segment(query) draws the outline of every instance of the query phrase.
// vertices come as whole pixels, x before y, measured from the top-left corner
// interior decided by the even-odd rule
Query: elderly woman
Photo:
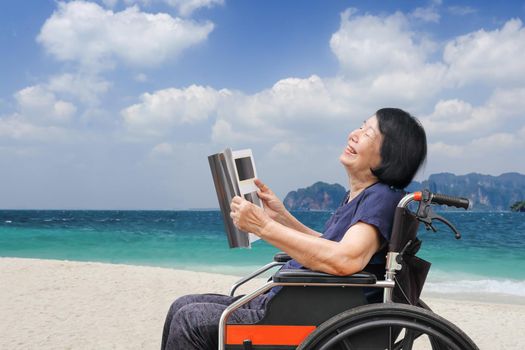
[[[395,207],[404,194],[401,190],[409,184],[426,157],[426,136],[423,128],[414,117],[400,109],[385,108],[379,110],[358,128],[350,133],[343,151],[339,158],[348,175],[349,191],[343,203],[327,222],[323,233],[316,232],[301,223],[287,211],[282,203],[266,185],[257,180],[258,194],[264,204],[264,210],[240,197],[235,197],[231,203],[231,216],[236,226],[244,231],[252,232],[294,258],[281,268],[288,269],[305,268],[337,275],[348,275],[364,270],[374,273],[381,279],[384,274],[385,254],[391,231]],[[218,325],[222,310],[239,298],[214,294],[182,296],[172,304],[166,319],[162,341],[162,349],[217,349]],[[279,291],[278,287],[256,298],[233,313],[228,322],[233,323],[253,323],[261,319],[267,302]],[[367,294],[369,302],[381,301],[380,288]]]

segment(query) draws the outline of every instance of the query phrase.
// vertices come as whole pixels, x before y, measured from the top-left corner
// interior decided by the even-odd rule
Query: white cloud
[[[115,7],[119,0],[102,0],[102,3],[107,7],[111,8]]]
[[[225,144],[230,146],[234,146],[238,144],[245,143],[251,143],[251,144],[259,142],[262,140],[259,135],[247,132],[241,132],[233,129],[231,123],[223,119],[218,119],[212,127],[212,133],[211,138],[213,142],[221,144]]]
[[[168,5],[175,7],[182,16],[188,16],[192,14],[196,10],[203,7],[211,8],[217,5],[223,5],[225,0],[164,0]]]
[[[435,142],[428,145],[429,154],[434,155],[443,155],[449,157],[455,158],[459,158],[464,156],[464,146],[460,145],[452,145],[446,144],[442,142]]]
[[[489,86],[496,86],[502,84],[511,85],[516,84],[521,85],[525,79],[525,34],[525,30],[520,19],[513,19],[506,22],[501,29],[490,31],[481,30],[458,37],[447,44],[444,51],[444,62],[449,65],[449,79],[460,85],[483,82]]]
[[[99,97],[108,91],[112,84],[109,82],[95,75],[85,74],[76,74],[66,73],[60,75],[54,76],[50,78],[48,85],[49,90],[76,98],[85,103],[91,105],[98,105]]]
[[[43,87],[38,85],[25,88],[17,92],[15,96],[20,112],[25,118],[30,120],[34,123],[42,125],[57,124],[61,124],[68,123],[76,112],[76,107],[71,103],[57,99],[54,93]]]
[[[434,6],[430,6],[426,7],[420,7],[415,9],[411,14],[412,17],[422,20],[426,22],[439,23],[440,19],[440,15],[438,9]]]
[[[170,6],[175,8],[180,15],[186,17],[191,16],[192,13],[197,10],[204,7],[207,8],[211,8],[215,6],[224,4],[224,0],[122,0],[127,5],[132,5],[136,4],[147,7],[152,5],[154,3],[158,3],[162,2]],[[105,5],[110,8],[114,8],[119,1],[120,0],[101,0]]]
[[[474,8],[469,6],[449,6],[448,9],[449,12],[454,15],[463,16],[476,13],[478,12],[477,9]]]
[[[247,139],[274,142],[283,137],[300,139],[316,133],[330,132],[342,125],[347,129],[379,108],[385,106],[399,106],[417,114],[428,108],[428,104],[435,104],[434,112],[421,118],[429,133],[448,140],[449,135],[468,135],[472,137],[481,137],[501,126],[504,121],[515,121],[521,113],[525,92],[521,89],[495,90],[485,103],[475,107],[468,102],[458,98],[438,99],[444,88],[450,88],[447,78],[449,67],[443,62],[430,62],[429,57],[437,45],[425,39],[423,34],[412,31],[406,16],[400,12],[389,16],[356,15],[356,10],[349,9],[341,15],[341,25],[330,41],[332,49],[340,61],[344,75],[326,79],[315,75],[308,78],[288,78],[277,81],[272,87],[250,95],[223,90],[219,91],[208,87],[194,86],[187,89],[169,89],[143,94],[141,102],[123,110],[125,124],[136,132],[152,135],[162,135],[169,133],[169,129],[180,125],[212,120],[212,139],[216,142],[239,142]]]
[[[398,12],[389,16],[383,17],[368,15],[356,16],[356,9],[348,9],[342,13],[340,27],[338,31],[332,35],[330,42],[331,49],[338,59],[344,72],[354,77],[376,75],[380,73],[395,71],[403,71],[410,72],[422,65],[430,51],[428,46],[423,42],[416,42],[416,34],[409,29],[409,22],[404,14]]]
[[[16,105],[16,111],[10,115],[0,117],[0,136],[19,141],[32,141],[61,142],[72,138],[73,134],[78,135],[72,128],[74,125],[74,119],[77,115],[77,108],[73,103],[60,99],[47,85],[33,85],[20,90],[13,95]]]
[[[237,116],[237,120],[243,124],[258,127],[266,122],[271,122],[272,125],[287,125],[301,121],[307,123],[323,118],[327,120],[344,117],[348,107],[344,100],[336,98],[331,89],[320,77],[313,75],[306,79],[294,78],[281,79],[270,88],[236,101],[236,106],[233,114]]]
[[[155,145],[150,153],[150,156],[154,157],[161,156],[168,156],[174,153],[174,146],[169,143],[165,142]]]
[[[328,121],[346,119],[351,108],[344,95],[335,92],[338,84],[326,83],[317,75],[305,79],[291,78],[280,80],[273,87],[252,95],[248,95],[224,89],[219,91],[209,87],[193,85],[184,89],[166,89],[151,93],[146,93],[141,96],[141,102],[124,109],[122,114],[126,127],[134,133],[146,136],[167,134],[173,128],[186,124],[193,124],[215,119],[211,138],[216,142],[237,141],[250,139],[251,141],[280,138],[296,128],[299,121],[303,130],[310,127],[314,133]]]
[[[433,113],[422,118],[422,122],[429,133],[449,137],[459,137],[471,139],[509,125],[523,125],[525,122],[522,117],[525,113],[525,88],[507,89],[506,90],[498,89],[491,95],[483,105],[475,107],[468,103],[459,99],[441,100],[435,104]]]
[[[279,157],[282,156],[289,156],[295,154],[297,151],[296,147],[291,143],[289,142],[284,141],[276,144],[271,148],[270,152],[274,155]]]
[[[141,103],[136,104],[126,108],[121,112],[124,120],[125,126],[134,133],[146,135],[163,135],[171,130],[169,129],[184,124],[193,124],[207,120],[212,115],[216,113],[218,104],[222,98],[231,94],[229,90],[222,90],[218,91],[210,87],[205,87],[193,85],[184,89],[171,88],[157,91],[154,93],[146,93],[141,96]]]
[[[525,145],[524,140],[519,138],[515,135],[511,133],[497,132],[499,133],[492,134],[485,137],[472,140],[469,145],[472,149],[472,150],[479,154],[486,154],[492,152],[496,152],[498,153],[507,151],[515,148],[520,146],[522,147]]]
[[[98,155],[113,147],[126,150],[118,155],[135,165],[138,157],[145,156],[144,177],[131,177],[130,184],[162,174],[167,181],[158,187],[158,194],[164,194],[173,183],[174,174],[183,185],[198,172],[206,183],[206,162],[196,163],[195,158],[220,150],[222,145],[253,147],[264,179],[279,186],[283,194],[293,186],[306,185],[319,179],[343,183],[345,179],[337,161],[348,131],[381,106],[399,106],[421,117],[430,139],[428,171],[483,172],[525,171],[522,160],[525,149],[525,105],[524,66],[519,59],[525,56],[522,21],[512,20],[496,30],[481,30],[441,43],[434,42],[413,25],[415,17],[432,21],[438,20],[437,1],[424,10],[377,16],[349,11],[342,13],[340,27],[330,40],[331,47],[340,64],[340,73],[332,77],[311,76],[283,78],[267,88],[250,94],[242,92],[196,85],[183,88],[171,88],[145,93],[121,112],[121,123],[128,135],[148,141],[133,148],[147,147],[145,152],[134,152],[114,143],[112,137],[89,135],[100,141]],[[53,76],[47,82],[21,90],[15,95],[16,113],[0,118],[0,136],[16,145],[41,147],[42,143],[66,139],[76,143],[77,151],[84,146],[77,136],[86,136],[89,132],[78,128],[83,122],[115,128],[114,114],[96,108],[78,111],[74,103],[97,104],[101,95],[108,92],[113,85],[101,77],[99,70],[123,63],[140,67],[128,76],[138,81],[147,80],[143,67],[163,63],[206,39],[214,25],[178,19],[165,14],[150,14],[140,11],[138,6],[149,6],[149,0],[99,0],[111,8],[124,4],[138,5],[121,12],[104,10],[94,3],[75,1],[61,3],[42,28],[38,40],[51,55],[77,72]],[[169,196],[177,196],[177,205],[192,197],[189,190],[179,186]],[[191,2],[173,1],[180,13],[191,14]],[[118,180],[120,175],[137,171],[137,166],[107,175]],[[223,3],[202,1],[195,8]],[[478,82],[483,83],[483,94],[477,93]],[[203,198],[214,189],[202,189]],[[155,195],[150,206],[159,205]],[[168,162],[172,168],[170,174],[165,170]],[[198,199],[193,202],[196,207],[202,204]],[[198,148],[191,144],[197,137]],[[8,148],[0,148],[1,152],[8,153]],[[196,172],[195,166],[204,168]]]
[[[82,66],[96,71],[113,66],[117,60],[133,66],[153,66],[180,55],[183,51],[205,40],[214,27],[211,22],[199,23],[189,20],[174,18],[164,13],[152,14],[141,12],[136,6],[128,8],[120,12],[105,10],[97,4],[83,1],[73,1],[66,3],[58,3],[58,9],[51,17],[47,19],[37,39],[53,57],[61,61],[70,61],[77,62]]]
[[[520,81],[509,85],[487,82],[487,99],[472,101],[458,86],[457,81],[473,83],[476,78],[467,70],[463,73],[457,69],[465,48],[473,43],[481,31],[454,39],[440,47],[455,48],[457,57],[443,50],[443,60],[436,59],[435,53],[439,45],[411,27],[410,15],[397,13],[387,16],[358,15],[352,9],[342,13],[340,29],[331,37],[330,45],[340,63],[341,73],[334,77],[285,78],[278,81],[271,87],[252,94],[199,86],[183,89],[167,89],[143,95],[140,102],[122,111],[125,125],[136,134],[164,136],[186,125],[202,125],[201,131],[211,133],[211,142],[232,146],[261,147],[268,156],[265,161],[274,164],[279,157],[290,157],[305,165],[311,160],[303,156],[308,146],[319,147],[319,139],[336,149],[342,141],[329,139],[335,135],[343,140],[348,131],[379,108],[386,106],[402,107],[420,117],[429,135],[429,168],[433,171],[464,171],[470,167],[472,171],[492,171],[503,166],[499,158],[506,153],[515,155],[525,149],[518,132],[525,133],[525,126],[522,117],[525,113],[525,89]],[[484,33],[488,38],[503,31],[509,43],[519,39],[521,29],[508,28],[509,22],[502,29]],[[190,90],[206,92],[200,94],[190,93]],[[450,168],[443,168],[443,164],[450,164]],[[189,105],[200,106],[194,110]],[[429,106],[435,107],[429,114]],[[494,71],[499,64],[494,63]]]
[[[34,124],[28,121],[22,116],[18,114],[13,114],[11,116],[0,118],[0,137],[24,141],[33,141],[56,142],[62,140],[67,139],[67,133],[64,128],[57,126],[46,126]]]
[[[355,90],[359,96],[358,101],[368,100],[368,106],[387,105],[402,105],[410,107],[425,105],[430,97],[435,96],[446,84],[445,80],[447,68],[442,62],[430,62],[430,58],[438,46],[423,34],[412,31],[409,18],[400,12],[387,16],[358,15],[356,10],[348,9],[341,16],[341,24],[339,30],[331,36],[330,46],[340,63],[343,81],[348,87],[343,90]]]
[[[341,14],[341,24],[339,30],[333,34],[330,43],[332,50],[340,62],[341,71],[346,83],[358,89],[372,101],[401,104],[409,107],[422,108],[446,89],[482,82],[488,87],[503,86],[520,86],[525,79],[525,51],[525,31],[520,20],[510,20],[499,29],[487,32],[482,30],[455,38],[445,44],[442,61],[435,59],[433,55],[440,45],[427,38],[425,34],[413,30],[408,16],[399,12],[386,16],[358,15],[356,10],[349,9]],[[436,8],[435,3],[428,8]]]
[[[523,162],[516,161],[522,158],[523,152],[525,148],[525,139],[517,134],[505,132],[497,132],[479,138],[471,139],[464,139],[457,143],[448,144],[443,142],[438,142],[429,144],[429,160],[431,160],[431,166],[430,173],[445,170],[454,172],[459,174],[473,172],[478,172],[494,174],[499,174],[510,171],[524,171]]]

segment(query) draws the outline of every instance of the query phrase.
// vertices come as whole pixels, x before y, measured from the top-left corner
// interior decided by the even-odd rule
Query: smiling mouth
[[[351,146],[347,145],[345,149],[345,152],[349,154],[356,155],[357,153]]]

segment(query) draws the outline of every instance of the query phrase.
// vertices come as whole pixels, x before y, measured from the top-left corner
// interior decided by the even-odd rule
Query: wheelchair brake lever
[[[432,230],[433,232],[437,232],[437,230],[434,225],[430,222],[425,222],[423,221],[425,225],[425,228],[427,231]]]
[[[447,225],[454,233],[456,239],[460,239],[461,238],[461,234],[460,233],[448,220],[443,217],[436,214],[435,213],[433,219],[440,221]]]
[[[437,214],[429,207],[428,207],[426,211],[426,216],[424,217],[418,217],[419,221],[424,223],[425,225],[426,230],[430,230],[430,228],[433,232],[437,232],[437,230],[433,224],[432,223],[433,219],[441,222],[447,225],[454,233],[456,239],[460,239],[461,235],[459,231],[453,226],[453,224],[443,217]]]
[[[436,216],[431,207],[429,198],[424,198],[421,202],[418,208],[417,213],[417,218],[420,222],[424,223],[426,231],[431,230],[434,232],[437,232],[437,230],[432,223],[433,218]]]
[[[419,221],[424,223],[427,231],[428,230],[432,229],[433,232],[437,232],[437,230],[432,223],[433,220],[437,220],[447,225],[454,233],[456,239],[460,239],[461,235],[459,232],[448,220],[434,212],[431,206],[432,204],[432,196],[430,191],[426,190],[422,193],[423,197],[417,210],[417,214],[416,215]]]

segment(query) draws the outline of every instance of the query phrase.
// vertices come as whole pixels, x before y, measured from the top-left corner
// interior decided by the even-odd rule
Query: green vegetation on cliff
[[[525,201],[521,201],[520,202],[516,202],[509,208],[513,211],[520,212],[525,212]]]

